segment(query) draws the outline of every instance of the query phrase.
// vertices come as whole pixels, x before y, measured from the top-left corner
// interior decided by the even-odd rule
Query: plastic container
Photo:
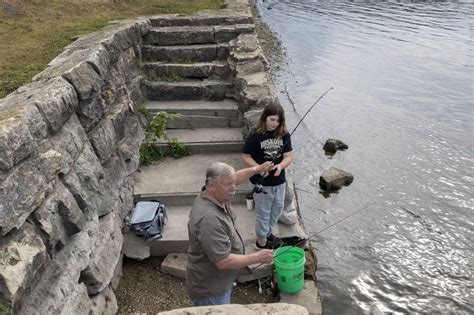
[[[287,293],[298,293],[304,286],[304,275],[305,255],[304,250],[298,247],[285,246],[276,250],[274,261],[277,277],[277,284],[280,291]]]

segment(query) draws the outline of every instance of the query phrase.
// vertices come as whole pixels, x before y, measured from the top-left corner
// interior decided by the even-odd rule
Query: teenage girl
[[[250,178],[250,182],[255,185],[263,175],[264,178],[262,183],[265,193],[254,193],[254,198],[256,214],[256,232],[257,238],[256,245],[257,249],[268,248],[278,248],[281,244],[281,240],[271,233],[277,222],[277,221],[283,210],[285,193],[285,168],[289,166],[293,160],[291,141],[285,119],[284,111],[281,105],[271,104],[265,107],[259,119],[256,124],[256,128],[249,136],[246,141],[242,150],[244,162],[250,167],[259,165],[267,161],[273,161],[274,166],[269,173],[258,174]]]

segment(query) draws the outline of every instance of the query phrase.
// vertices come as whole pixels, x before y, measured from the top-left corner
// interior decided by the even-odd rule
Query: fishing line
[[[279,253],[273,257],[274,259],[279,256],[285,253],[293,248],[303,244],[307,241],[311,239],[321,233],[333,227],[343,221],[361,212],[367,208],[369,206],[375,203],[375,201],[372,201],[356,211],[348,215],[318,231],[309,235],[308,237],[293,245],[289,245],[289,248],[286,249],[280,253]],[[255,267],[251,268],[249,266],[249,268],[252,272],[261,266],[265,264],[263,262]],[[281,248],[282,246],[278,247]]]

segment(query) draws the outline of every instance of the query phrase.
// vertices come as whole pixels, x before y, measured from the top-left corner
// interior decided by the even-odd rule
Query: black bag
[[[168,219],[165,207],[163,204],[158,201],[139,201],[136,205],[133,211],[132,216],[129,223],[130,228],[136,235],[146,237],[144,238],[158,239],[162,238],[162,234],[164,226],[167,222]]]

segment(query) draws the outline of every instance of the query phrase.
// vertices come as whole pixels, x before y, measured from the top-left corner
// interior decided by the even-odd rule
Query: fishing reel
[[[253,189],[254,194],[255,193],[260,193],[267,194],[267,192],[263,189],[263,185],[260,183],[256,183]]]

